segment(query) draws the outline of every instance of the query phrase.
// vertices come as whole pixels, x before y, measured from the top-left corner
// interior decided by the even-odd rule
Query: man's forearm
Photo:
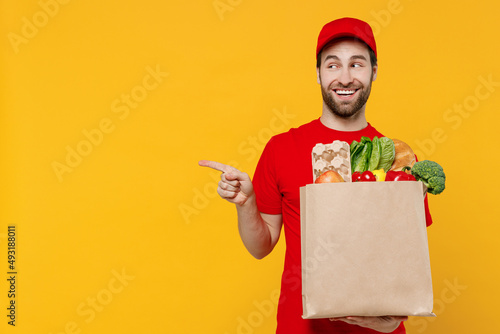
[[[230,202],[236,205],[238,217],[238,225],[241,239],[249,252],[258,259],[263,258],[271,252],[279,237],[282,222],[281,215],[264,215],[268,221],[266,222],[259,211],[257,207],[253,185],[248,174],[242,172],[231,166],[208,160],[199,160],[199,166],[209,167],[222,172],[221,179],[218,185],[217,191],[220,196]]]
[[[269,227],[262,217],[257,207],[255,196],[251,196],[243,205],[237,205],[238,225],[240,236],[245,246],[252,256],[258,259],[261,259],[270,253],[274,247],[271,234]]]

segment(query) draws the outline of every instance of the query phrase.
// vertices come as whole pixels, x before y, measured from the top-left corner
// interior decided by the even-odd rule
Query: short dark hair
[[[355,38],[353,39],[361,42],[367,46],[369,52],[370,62],[372,67],[377,66],[377,56],[376,56],[374,51],[365,43],[359,39]],[[333,41],[324,46],[322,50],[318,53],[317,58],[317,62],[316,66],[318,69],[321,65],[321,58],[323,50],[330,45]]]

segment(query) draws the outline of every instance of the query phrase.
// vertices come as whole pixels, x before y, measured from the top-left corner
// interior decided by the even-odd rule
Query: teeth
[[[355,90],[336,90],[336,93],[340,95],[350,95],[355,93]]]

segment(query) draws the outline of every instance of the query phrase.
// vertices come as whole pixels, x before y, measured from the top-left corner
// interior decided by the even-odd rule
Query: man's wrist
[[[252,210],[257,208],[255,194],[250,194],[243,203],[239,204],[237,202],[236,206],[238,210],[242,210],[247,211]]]

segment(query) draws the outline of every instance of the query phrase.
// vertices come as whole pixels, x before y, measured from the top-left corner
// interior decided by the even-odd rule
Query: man
[[[372,83],[377,77],[377,53],[375,41],[371,28],[367,23],[353,18],[344,18],[325,24],[319,35],[317,49],[317,78],[321,88],[323,99],[321,118],[273,137],[268,143],[260,159],[252,182],[247,174],[232,167],[217,162],[202,160],[198,164],[222,171],[218,192],[221,197],[236,204],[240,236],[247,249],[254,257],[261,259],[270,253],[276,245],[283,225],[286,241],[286,253],[277,318],[278,322],[277,334],[346,333],[405,333],[403,322],[407,317],[386,316],[382,317],[345,317],[333,319],[320,319],[308,320],[302,319],[299,187],[313,183],[312,172],[311,152],[316,143],[330,143],[336,140],[351,142],[365,136],[372,138],[384,136],[368,123],[365,116],[366,103],[370,94]],[[432,221],[425,201],[427,225]]]

